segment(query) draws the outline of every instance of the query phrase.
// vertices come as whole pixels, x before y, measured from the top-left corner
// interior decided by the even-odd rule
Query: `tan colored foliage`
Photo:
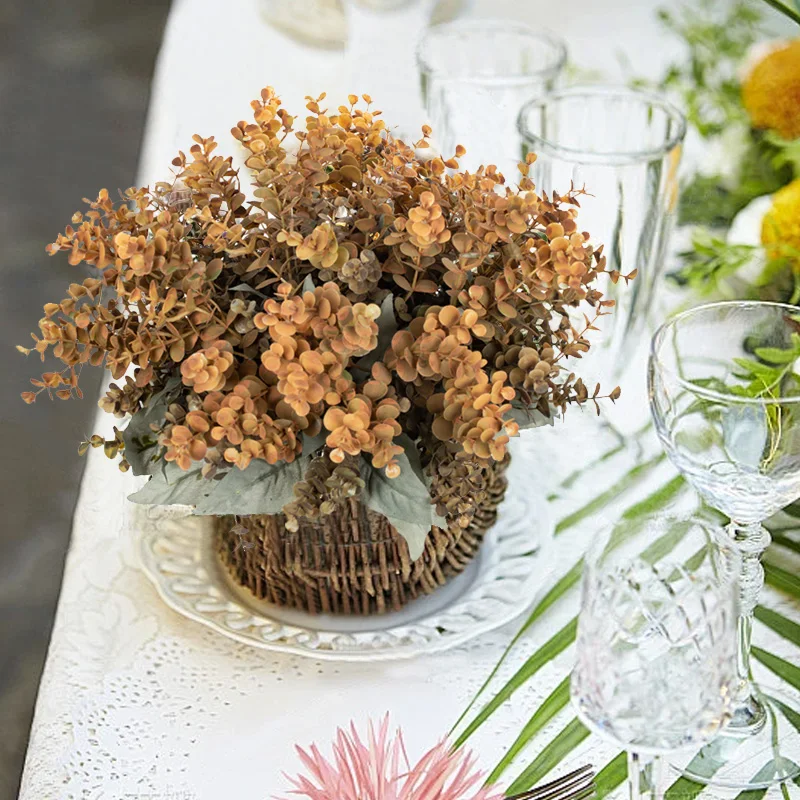
[[[412,145],[393,138],[377,112],[354,96],[335,110],[322,109],[323,96],[308,101],[305,125],[297,125],[270,87],[252,105],[253,121],[237,123],[231,134],[247,150],[253,185],[245,192],[231,159],[218,155],[215,140],[196,136],[189,152],[177,155],[174,181],[126,191],[116,204],[104,189],[47,249],[96,268],[96,275],[71,285],[63,301],[47,304],[31,349],[43,355],[50,349],[65,369],[43,374],[22,397],[30,403],[43,391],[65,398],[81,394],[77,381],[84,364],[104,365],[116,380],[100,405],[118,418],[139,411],[176,376],[180,378],[162,425],[152,429],[164,457],[185,469],[202,460],[207,478],[232,465],[244,470],[254,459],[291,462],[302,451],[305,440],[325,430],[325,457],[344,471],[319,468],[309,486],[340,480],[355,487],[352,460],[369,453],[373,467],[397,476],[400,434],[409,434],[427,463],[438,438],[475,465],[505,458],[508,439],[517,433],[511,405],[549,410],[595,399],[563,363],[589,349],[586,334],[608,305],[594,284],[606,261],[576,224],[579,190],[549,197],[537,195],[524,163],[515,189],[491,165],[472,174],[457,171],[457,158],[419,157],[430,131]],[[382,302],[391,294],[398,327],[385,353],[377,351],[380,330],[391,322],[379,317]],[[592,312],[579,329],[570,322],[581,305]],[[286,146],[287,136],[299,140],[296,152]],[[123,447],[119,437],[111,443],[115,455]]]

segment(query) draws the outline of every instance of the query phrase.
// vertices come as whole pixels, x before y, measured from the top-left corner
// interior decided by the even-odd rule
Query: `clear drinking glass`
[[[631,800],[655,800],[663,795],[661,756],[710,740],[728,719],[736,680],[735,635],[738,592],[738,552],[724,545],[722,531],[700,517],[647,517],[606,529],[588,552],[583,578],[575,667],[571,683],[571,697],[579,717],[591,729],[628,750],[628,775]],[[638,553],[643,538],[651,546]]]
[[[665,253],[677,207],[678,191],[678,170],[687,123],[683,115],[660,95],[625,88],[595,86],[571,88],[529,101],[520,112],[518,123],[525,151],[538,155],[530,174],[540,191],[565,193],[572,183],[577,188],[585,187],[589,195],[580,198],[580,228],[589,231],[596,246],[603,243],[608,269],[628,274],[637,269],[638,277],[628,285],[624,281],[599,287],[617,304],[612,314],[601,319],[589,358],[597,373],[617,377],[629,360],[630,352],[640,340],[654,297],[654,290],[665,260]]]
[[[567,53],[565,43],[551,34],[506,20],[488,19],[440,25],[431,27],[418,46],[417,59],[423,100],[438,148],[445,157],[452,156],[458,143],[466,148],[466,155],[460,161],[461,168],[473,171],[481,164],[495,164],[510,182],[516,181],[521,151],[521,139],[515,123],[520,107],[530,98],[553,90],[557,85],[566,61]]]
[[[649,369],[650,406],[658,434],[671,460],[707,503],[729,517],[728,535],[742,553],[740,616],[738,627],[739,681],[732,721],[709,749],[703,750],[685,771],[695,780],[738,788],[762,788],[800,774],[800,735],[791,721],[800,719],[800,703],[776,689],[753,684],[750,674],[750,645],[753,616],[764,577],[759,558],[771,539],[761,522],[800,497],[800,376],[796,371],[796,358],[800,351],[800,314],[794,306],[757,302],[723,302],[698,307],[673,317],[657,331],[652,342]]]

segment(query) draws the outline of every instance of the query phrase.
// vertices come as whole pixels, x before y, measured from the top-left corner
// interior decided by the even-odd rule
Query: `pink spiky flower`
[[[352,722],[349,730],[338,729],[333,745],[333,761],[326,759],[314,744],[306,751],[298,746],[297,751],[308,774],[289,779],[294,788],[290,793],[314,800],[502,800],[503,794],[495,787],[480,786],[483,775],[475,770],[475,758],[468,752],[453,749],[445,738],[429,751],[412,767],[407,755],[401,731],[390,737],[388,714],[377,727],[370,721],[366,743],[361,738]]]

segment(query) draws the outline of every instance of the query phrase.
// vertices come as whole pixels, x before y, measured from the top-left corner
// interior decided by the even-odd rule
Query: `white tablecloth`
[[[124,501],[133,484],[99,451],[91,451],[83,483],[56,621],[36,709],[21,794],[24,800],[71,798],[177,800],[263,800],[287,787],[280,773],[298,767],[293,744],[327,743],[338,725],[391,711],[393,722],[403,727],[412,752],[418,755],[448,730],[498,658],[516,628],[512,625],[450,652],[409,661],[368,664],[326,663],[251,649],[217,635],[167,609],[139,568],[131,506]],[[364,43],[354,50],[355,70],[342,54],[298,46],[262,23],[255,1],[178,0],[172,9],[157,70],[141,164],[141,182],[163,179],[176,149],[189,147],[191,133],[216,134],[223,152],[233,152],[230,125],[249,115],[249,102],[266,83],[276,86],[290,108],[303,114],[302,96],[327,91],[334,106],[348,91],[377,91],[382,85],[394,92],[387,105],[416,109],[416,82],[408,42],[391,30],[392,44]],[[624,50],[635,74],[658,75],[670,49],[654,20],[654,0],[566,0],[556,5],[537,0],[479,0],[469,9],[472,16],[499,16],[549,25],[567,39],[575,64],[621,78],[616,53]],[[475,736],[472,743],[485,767],[493,766],[536,706],[565,674],[573,655],[570,648],[549,665]],[[515,667],[575,613],[575,597],[554,607],[521,644],[500,677]],[[603,492],[631,462],[625,452],[592,477],[591,493]],[[571,566],[583,528],[560,538],[551,563]],[[600,767],[614,752],[592,739],[569,757],[572,765],[590,757]],[[636,486],[642,495],[670,478],[670,466],[661,463]],[[787,644],[759,627],[760,642],[783,654]],[[570,718],[566,709],[542,733],[543,744]],[[406,66],[381,79],[375,67],[392,72],[389,56]],[[110,431],[110,420],[100,415],[97,432]],[[352,75],[361,75],[364,85],[353,86]]]

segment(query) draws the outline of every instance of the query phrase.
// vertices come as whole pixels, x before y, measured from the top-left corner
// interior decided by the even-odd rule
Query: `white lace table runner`
[[[263,800],[287,788],[281,773],[298,768],[292,745],[329,741],[337,725],[390,713],[394,723],[403,727],[413,755],[421,752],[447,731],[483,681],[516,630],[515,624],[447,653],[408,661],[368,664],[325,663],[251,649],[221,637],[167,609],[138,567],[131,507],[124,499],[134,484],[98,451],[89,453],[50,649],[37,704],[21,793],[22,800],[50,800],[54,798],[162,800]],[[259,21],[255,0],[221,4],[213,0],[178,0],[171,15],[155,83],[141,170],[142,181],[160,179],[178,146],[186,147],[191,133],[216,134],[227,151],[230,123],[247,115],[249,101],[265,83],[273,83],[298,111],[304,93],[361,90],[347,83],[348,68],[342,56],[293,45]],[[667,463],[654,463],[623,491],[613,490],[621,477],[658,451],[651,441],[642,451],[620,450],[567,490],[559,489],[553,505],[561,526],[551,553],[559,575],[571,567],[600,514],[613,517],[669,480],[673,474]],[[604,65],[614,74],[613,50],[625,49],[638,73],[657,74],[667,54],[654,20],[655,0],[633,4],[625,0],[577,0],[569,6],[570,19],[561,28],[582,67]],[[537,706],[567,674],[574,654],[569,647],[503,706],[470,741],[485,768],[493,766]],[[574,591],[550,608],[515,650],[498,675],[498,685],[577,611]],[[545,462],[543,473],[531,480],[548,481],[551,489],[599,443],[580,440],[561,450],[564,464]],[[534,0],[476,0],[470,12],[477,16],[536,17]],[[592,737],[572,752],[564,764],[605,764],[615,753]],[[542,731],[508,775],[513,778],[572,716],[566,708]],[[798,651],[759,624],[756,642],[797,663]],[[800,609],[771,593],[767,602],[798,619]],[[96,432],[110,432],[111,420],[100,418]],[[196,91],[206,91],[214,103],[197,102]],[[404,91],[416,92],[416,77],[411,74]],[[593,498],[601,498],[596,507],[579,512]],[[548,449],[543,439],[532,439],[532,446]],[[236,41],[241,54],[223,50]],[[375,69],[366,59],[364,74]]]

